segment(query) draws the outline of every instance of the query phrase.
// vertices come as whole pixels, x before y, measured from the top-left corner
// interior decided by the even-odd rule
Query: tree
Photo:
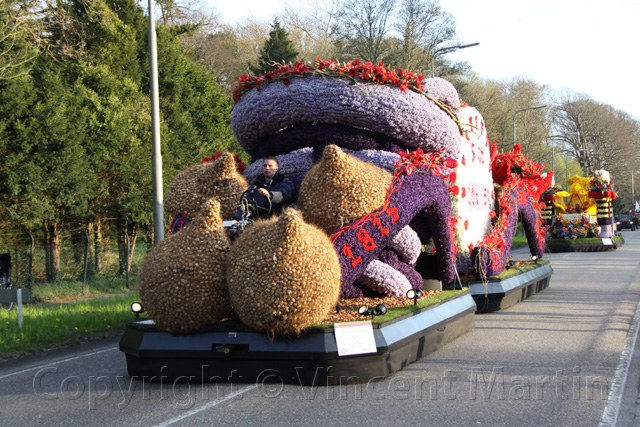
[[[290,30],[290,34],[300,54],[300,61],[314,61],[319,55],[322,59],[337,58],[339,54],[338,42],[336,31],[338,0],[320,1],[315,0],[307,4],[309,9],[305,9],[299,5],[295,9],[289,4],[285,5],[284,13],[281,19]]]
[[[435,62],[434,53],[442,45],[456,39],[455,21],[452,15],[443,11],[440,6],[438,0],[403,0],[398,16],[398,20],[394,27],[400,35],[398,52],[394,62],[396,66],[427,74],[427,70],[431,69]]]
[[[260,52],[257,64],[250,67],[254,75],[264,74],[275,65],[295,62],[298,54],[293,43],[289,38],[288,32],[280,26],[280,22],[276,19],[269,34],[269,38],[265,42]]]
[[[508,151],[512,149],[513,143],[513,121],[514,115],[517,110],[539,105],[547,104],[547,87],[531,80],[523,78],[516,78],[501,82],[479,78],[471,73],[464,79],[455,79],[454,82],[462,100],[477,108],[481,113],[485,121],[488,135],[491,140],[497,142],[500,151]],[[524,153],[534,161],[547,163],[551,158],[551,148],[546,139],[550,134],[550,125],[547,121],[545,110],[529,110],[521,112],[516,115],[516,129],[517,143],[521,144]]]
[[[391,30],[391,20],[396,0],[364,0],[357,2],[344,1],[340,3],[337,19],[336,31],[343,44],[343,52],[347,57],[343,59],[357,59],[374,63],[385,61],[391,52],[391,44],[388,34]]]
[[[50,282],[61,278],[60,259],[60,235],[64,226],[74,224],[78,219],[90,216],[90,201],[96,197],[97,175],[92,168],[84,145],[90,120],[88,110],[84,104],[85,90],[81,84],[67,84],[65,78],[68,70],[55,64],[39,62],[32,71],[35,84],[29,98],[28,109],[21,109],[19,116],[13,114],[2,135],[3,144],[7,149],[2,175],[3,189],[3,205],[14,221],[18,221],[28,230],[42,227],[47,248],[47,276]]]
[[[43,23],[43,16],[35,10],[38,5],[37,0],[3,0],[0,4],[0,80],[14,78],[27,74],[33,65],[39,53],[38,47],[42,45],[44,41],[40,34]]]
[[[620,195],[631,202],[631,172],[640,169],[640,156],[637,148],[640,141],[640,123],[625,113],[605,104],[599,103],[584,95],[567,92],[560,95],[560,103],[554,111],[554,126],[560,134],[573,134],[565,147],[580,164],[587,176],[592,176],[596,170],[604,169],[609,171]]]
[[[237,78],[242,75],[251,73],[249,65],[258,61],[258,53],[269,32],[269,27],[253,20],[244,20],[234,27],[227,25],[221,25],[214,28],[212,32],[207,33],[202,26],[197,31],[189,35],[183,35],[182,39],[189,47],[189,51],[195,60],[204,66],[208,72],[214,74],[217,81],[225,90],[230,95],[237,84]]]
[[[62,0],[47,12],[47,32],[51,47],[46,55],[39,55],[29,73],[0,81],[0,202],[0,209],[16,229],[37,230],[48,248],[48,275],[51,281],[60,277],[59,252],[64,231],[88,229],[94,234],[96,266],[100,265],[101,238],[120,240],[124,229],[130,236],[129,252],[133,252],[137,236],[150,227],[152,219],[151,198],[151,131],[149,97],[147,25],[143,10],[135,0]],[[231,98],[222,91],[213,74],[195,62],[181,43],[180,36],[192,26],[180,24],[176,27],[158,26],[161,121],[165,186],[180,171],[219,150],[239,151],[230,128]]]
[[[517,110],[548,104],[547,86],[539,84],[532,80],[523,77],[509,79],[505,84],[506,96],[506,102],[508,106],[508,119],[512,122],[511,139],[509,146],[513,144],[513,122],[515,116],[516,136],[516,143],[521,144],[523,153],[533,161],[539,163],[548,162],[551,158],[550,145],[547,140],[551,126],[549,120],[548,108],[522,111],[516,114]]]

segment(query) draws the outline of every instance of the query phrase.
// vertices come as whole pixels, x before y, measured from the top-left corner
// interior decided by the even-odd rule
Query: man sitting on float
[[[263,173],[258,176],[251,187],[243,194],[240,207],[233,216],[233,220],[237,222],[243,220],[260,218],[265,219],[273,215],[279,215],[287,203],[293,198],[294,185],[289,179],[279,172],[279,163],[276,157],[268,156],[263,159]]]

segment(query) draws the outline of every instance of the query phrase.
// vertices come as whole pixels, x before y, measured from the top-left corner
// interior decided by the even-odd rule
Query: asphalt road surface
[[[553,426],[640,425],[640,415],[637,411],[640,345],[636,345],[639,324],[638,303],[640,299],[640,232],[624,231],[625,245],[614,251],[594,253],[571,253],[549,254],[554,271],[549,288],[525,301],[501,312],[476,315],[475,328],[446,346],[385,379],[362,384],[325,387],[305,387],[275,384],[153,384],[131,379],[127,373],[124,355],[117,349],[117,340],[102,341],[0,363],[0,426],[46,425],[118,426],[283,425],[368,425]],[[526,250],[516,250],[516,257],[527,258]]]

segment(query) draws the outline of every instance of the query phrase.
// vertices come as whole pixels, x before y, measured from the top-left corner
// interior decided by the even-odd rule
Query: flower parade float
[[[239,78],[231,124],[239,144],[253,158],[242,174],[238,159],[226,152],[176,175],[165,198],[167,211],[179,219],[172,235],[151,250],[141,273],[140,294],[150,319],[129,324],[120,344],[132,376],[190,381],[242,382],[271,381],[305,385],[359,382],[385,376],[426,355],[472,328],[477,300],[502,299],[509,293],[528,296],[545,287],[531,284],[549,280],[552,270],[547,263],[529,271],[524,279],[488,287],[489,280],[509,267],[510,250],[517,221],[522,221],[532,256],[539,260],[544,254],[544,234],[538,200],[553,178],[539,175],[543,165],[536,165],[521,154],[519,145],[510,153],[500,153],[487,137],[485,124],[479,111],[461,102],[453,85],[441,78],[430,78],[377,63],[318,61],[276,67],[263,76]],[[278,217],[254,222],[234,242],[226,241],[222,223],[237,206],[239,198],[259,173],[265,156],[276,156],[282,173],[295,184],[295,205]],[[434,295],[422,290],[425,279],[439,280],[448,291]],[[472,277],[480,286],[463,287],[460,277]]]
[[[581,177],[576,175],[569,179],[569,192],[555,192],[552,202],[556,213],[551,219],[547,233],[547,247],[549,252],[595,252],[616,249],[625,243],[622,234],[615,232],[611,200],[617,198],[609,172],[602,170],[597,170],[594,177]],[[569,200],[565,202],[558,197],[565,197]],[[554,191],[549,189],[546,194]]]

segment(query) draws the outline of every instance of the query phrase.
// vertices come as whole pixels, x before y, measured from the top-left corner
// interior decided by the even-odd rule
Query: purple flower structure
[[[423,91],[433,97],[454,108],[459,108],[460,104],[461,104],[458,92],[450,82],[444,79],[438,77],[423,79]]]
[[[290,153],[276,156],[279,163],[279,169],[285,176],[289,177],[299,175],[305,175],[313,165],[313,149],[309,147],[306,147]],[[252,183],[262,171],[262,157],[254,161],[244,172],[244,176],[250,184]]]
[[[408,290],[412,288],[412,286],[408,279],[399,271],[387,264],[379,260],[372,260],[366,267],[359,279],[360,283],[370,288],[376,293],[393,297],[400,297],[405,295]]]
[[[395,153],[406,150],[404,143],[398,139],[365,129],[357,129],[349,126],[337,124],[303,123],[280,131],[275,134],[259,138],[258,144],[253,154],[252,160],[270,155],[275,156],[296,150],[303,146],[313,147],[315,160],[319,159],[326,145],[331,144],[354,150],[368,149],[373,150],[382,150]]]
[[[361,284],[372,289],[375,293],[387,296],[396,297],[404,296],[410,288],[421,289],[423,285],[423,279],[414,267],[421,251],[421,242],[417,233],[410,226],[406,226],[392,238],[390,245],[382,251],[378,259],[371,262],[367,267],[356,283]],[[368,295],[364,291],[362,296]]]
[[[250,154],[254,153],[261,138],[276,134],[284,129],[303,124],[340,124],[356,128],[367,129],[375,133],[383,134],[401,141],[408,147],[421,148],[425,151],[440,151],[444,158],[458,158],[460,132],[456,123],[442,108],[422,94],[410,91],[406,92],[396,86],[358,83],[345,79],[310,77],[306,78],[291,78],[289,85],[278,82],[247,91],[235,106],[232,113],[232,127],[235,135],[242,148]]]
[[[506,225],[504,229],[504,246],[494,247],[486,244],[476,245],[471,254],[471,259],[474,275],[479,278],[484,278],[500,274],[506,266],[509,257],[518,218],[522,221],[525,234],[527,238],[531,254],[541,258],[544,253],[544,234],[541,229],[537,212],[530,197],[525,189],[517,187],[506,194],[501,202],[501,214],[506,216]]]
[[[402,261],[410,265],[415,266],[422,249],[422,245],[419,237],[416,231],[413,230],[410,226],[406,226],[392,238],[390,247],[395,250]]]
[[[364,291],[355,281],[363,275],[369,263],[381,258],[384,250],[393,246],[392,240],[422,210],[427,209],[426,226],[433,238],[437,253],[437,261],[443,283],[453,282],[454,272],[453,245],[448,226],[451,212],[451,204],[448,189],[441,176],[432,174],[428,167],[417,166],[410,175],[400,175],[401,185],[389,198],[389,203],[379,212],[348,224],[333,236],[333,242],[340,259],[342,275],[341,294],[342,298],[352,298],[362,296]],[[402,273],[411,283],[410,273]]]
[[[383,151],[379,150],[360,150],[350,153],[354,156],[364,161],[374,164],[379,167],[389,171],[389,172],[394,173],[395,169],[394,164],[401,158],[398,154],[394,152]]]
[[[415,270],[414,266],[411,265],[402,260],[400,255],[394,249],[385,248],[380,255],[379,260],[403,274],[403,276],[410,282],[412,289],[422,289],[424,282],[422,276]]]

